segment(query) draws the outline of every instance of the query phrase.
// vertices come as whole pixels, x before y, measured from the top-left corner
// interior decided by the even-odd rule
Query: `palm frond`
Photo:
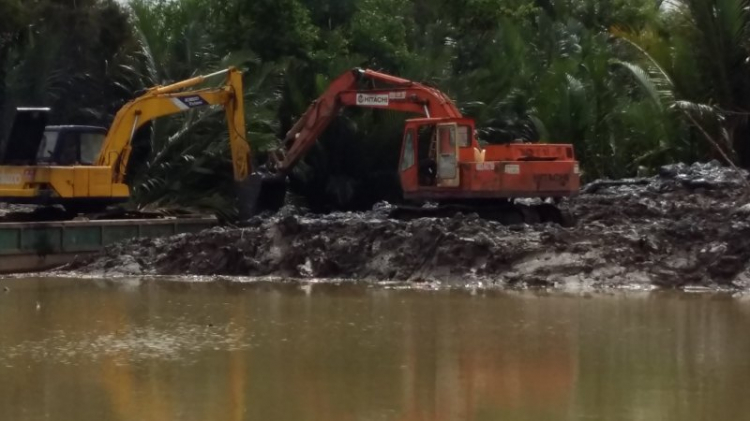
[[[708,104],[703,104],[685,100],[681,100],[679,101],[675,101],[672,107],[677,110],[688,113],[693,116],[701,119],[714,118],[721,120],[723,118],[720,112],[715,107]]]
[[[658,82],[645,70],[642,67],[630,62],[627,62],[617,59],[612,60],[613,65],[621,67],[627,71],[653,102],[659,109],[662,109],[664,102],[671,103],[673,98],[671,89],[659,89],[657,86],[657,82],[662,86],[668,84],[668,79],[665,78]]]

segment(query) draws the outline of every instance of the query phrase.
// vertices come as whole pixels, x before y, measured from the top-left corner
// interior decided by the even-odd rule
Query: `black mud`
[[[154,240],[137,240],[109,247],[102,255],[75,262],[62,271],[100,275],[231,275],[381,281],[432,282],[512,287],[539,286],[574,288],[625,287],[697,287],[750,289],[750,199],[747,194],[747,174],[712,163],[664,167],[657,177],[597,182],[587,185],[580,196],[562,203],[575,216],[578,225],[568,229],[553,224],[506,226],[468,214],[451,218],[405,221],[387,220],[387,204],[368,213],[344,213],[321,216],[297,214],[287,207],[273,217],[254,219],[249,227],[238,229],[216,228],[199,233]]]

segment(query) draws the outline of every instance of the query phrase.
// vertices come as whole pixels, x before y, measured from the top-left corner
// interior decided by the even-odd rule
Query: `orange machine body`
[[[559,198],[576,194],[580,187],[579,165],[575,158],[572,144],[509,144],[480,146],[475,136],[473,120],[465,118],[420,118],[406,121],[399,166],[400,179],[405,198],[415,200],[485,199],[539,197]],[[436,177],[426,180],[419,175],[420,142],[437,141],[437,148],[432,150],[438,167]],[[437,129],[437,139],[424,140],[416,134],[432,127]],[[431,148],[421,148],[430,152]]]

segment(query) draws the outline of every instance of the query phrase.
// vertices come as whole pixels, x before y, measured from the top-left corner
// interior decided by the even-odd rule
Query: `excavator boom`
[[[275,168],[284,173],[288,172],[309,150],[323,132],[337,116],[342,108],[349,106],[394,110],[421,115],[432,118],[462,118],[460,112],[449,97],[437,89],[412,81],[367,69],[355,69],[343,74],[333,81],[322,95],[312,103],[303,115],[287,133],[283,142],[284,148],[280,149],[273,155]]]
[[[195,108],[213,105],[219,105],[225,108],[233,164],[234,178],[240,181],[248,176],[250,165],[250,149],[246,139],[245,128],[242,81],[241,72],[234,67],[208,75],[196,77],[167,86],[151,88],[143,95],[128,103],[119,110],[109,130],[95,164],[99,166],[112,166],[114,170],[114,178],[116,182],[123,182],[131,150],[131,142],[136,130],[152,120],[161,117],[186,111]],[[222,87],[188,91],[181,91],[199,85],[210,78],[227,74],[226,82]]]

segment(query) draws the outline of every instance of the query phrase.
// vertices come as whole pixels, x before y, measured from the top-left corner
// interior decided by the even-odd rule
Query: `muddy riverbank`
[[[505,226],[469,214],[443,219],[426,218],[409,221],[387,220],[385,207],[364,213],[341,213],[322,216],[301,214],[290,207],[271,217],[253,219],[250,226],[238,229],[216,228],[204,232],[161,239],[142,239],[112,246],[96,257],[78,260],[60,271],[100,275],[189,275],[272,276],[303,278],[423,282],[509,286],[586,287],[697,287],[750,289],[750,196],[746,196],[748,175],[713,163],[664,167],[656,177],[589,183],[580,196],[561,203],[578,221],[574,227],[565,228],[551,224]]]

